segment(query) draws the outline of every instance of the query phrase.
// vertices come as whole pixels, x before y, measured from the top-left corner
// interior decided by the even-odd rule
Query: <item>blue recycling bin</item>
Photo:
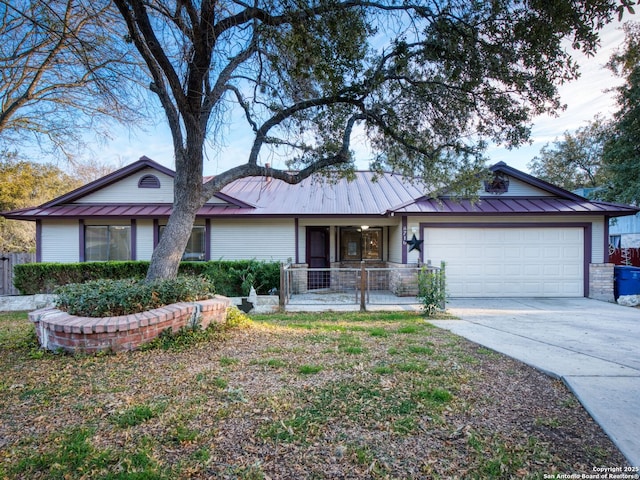
[[[624,295],[640,295],[640,267],[626,266],[614,266],[614,281],[615,297],[617,298]]]

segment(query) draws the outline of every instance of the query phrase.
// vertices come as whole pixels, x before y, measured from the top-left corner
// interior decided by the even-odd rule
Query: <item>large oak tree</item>
[[[353,167],[352,142],[354,127],[365,132],[376,155],[372,168],[389,169],[424,180],[433,187],[458,180],[460,185],[483,165],[482,151],[489,140],[516,147],[528,139],[531,117],[560,108],[557,86],[576,77],[578,68],[567,50],[566,39],[575,48],[590,54],[598,45],[597,31],[630,3],[604,0],[575,1],[571,0],[488,1],[448,0],[251,0],[114,0],[128,29],[128,34],[150,72],[149,89],[158,97],[171,131],[175,153],[175,196],[172,214],[151,262],[148,279],[175,276],[198,209],[225,185],[241,177],[266,175],[294,184],[316,172],[347,171]],[[218,143],[220,129],[237,109],[242,110],[252,145],[247,160],[203,183],[204,146],[207,139]],[[267,159],[279,148],[291,159],[283,168],[268,168]]]

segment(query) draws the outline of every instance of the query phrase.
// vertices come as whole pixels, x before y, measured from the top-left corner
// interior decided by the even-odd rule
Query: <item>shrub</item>
[[[14,268],[14,285],[24,295],[40,293],[52,293],[56,288],[64,285],[102,279],[125,279],[136,278],[141,279],[145,277],[149,266],[149,261],[120,261],[114,262],[50,263],[37,263],[17,265]],[[180,275],[203,276],[215,285],[217,293],[227,296],[247,296],[252,284],[259,294],[267,294],[271,289],[279,287],[280,277],[280,265],[276,262],[266,262],[253,260],[237,261],[182,262],[179,271]]]
[[[280,278],[280,265],[276,262],[264,262],[253,260],[241,260],[239,261],[225,261],[192,263],[193,266],[199,266],[203,269],[199,273],[208,278],[216,287],[218,293],[228,296],[245,296],[249,294],[252,285],[258,294],[267,294],[273,288],[279,288]],[[186,264],[184,268],[190,268]]]
[[[214,292],[212,284],[203,277],[181,276],[175,279],[152,282],[147,283],[139,279],[101,280],[91,281],[80,284],[72,284],[58,288],[55,292],[58,296],[55,303],[58,308],[72,315],[91,317],[117,316],[140,312],[183,301],[195,301],[210,298]]]
[[[52,293],[60,286],[102,279],[112,279],[145,278],[148,269],[149,261],[113,261],[109,262],[54,263],[36,263],[16,265],[14,269],[14,285],[24,295],[40,293]]]
[[[445,309],[446,293],[445,265],[443,261],[440,269],[434,269],[431,267],[423,267],[418,274],[418,298],[422,303],[423,313],[427,316],[433,316],[440,310]]]

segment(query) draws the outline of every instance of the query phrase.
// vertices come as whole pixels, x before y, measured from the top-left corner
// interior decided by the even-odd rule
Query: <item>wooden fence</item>
[[[0,295],[18,295],[19,293],[13,284],[13,268],[15,265],[35,262],[36,258],[35,253],[0,253]]]

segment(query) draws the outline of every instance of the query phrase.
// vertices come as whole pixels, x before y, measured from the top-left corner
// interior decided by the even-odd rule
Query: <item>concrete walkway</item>
[[[438,320],[431,323],[489,348],[507,355],[563,380],[590,414],[609,436],[628,460],[631,466],[640,467],[640,310],[583,298],[570,299],[455,299],[448,302],[447,310],[461,320]]]

